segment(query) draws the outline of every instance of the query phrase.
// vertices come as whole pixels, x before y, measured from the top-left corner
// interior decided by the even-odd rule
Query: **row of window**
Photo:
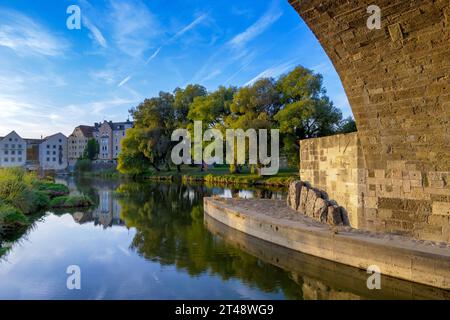
[[[52,148],[55,149],[57,148],[57,145],[53,145]],[[52,147],[49,145],[47,145],[47,149],[50,149]],[[62,145],[59,145],[59,148],[62,148]]]
[[[10,148],[14,149],[16,148],[16,144],[11,144],[11,148],[9,144],[5,144],[4,146],[5,150],[6,148]],[[17,147],[18,149],[22,149],[22,145],[20,144],[18,144]]]
[[[14,150],[8,151],[10,150],[5,150],[4,153],[4,155],[10,155],[8,154],[15,155],[16,153],[16,151]],[[22,150],[18,150],[17,153],[18,155],[22,155]]]
[[[3,160],[3,162],[7,163],[12,162],[10,163],[16,162],[16,158],[14,157],[10,158],[6,157]],[[22,162],[22,158],[20,156],[18,159],[17,157],[17,162],[21,163]]]

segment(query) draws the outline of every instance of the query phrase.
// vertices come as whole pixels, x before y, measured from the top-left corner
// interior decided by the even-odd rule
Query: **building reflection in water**
[[[99,189],[99,204],[96,210],[94,210],[92,214],[95,225],[101,225],[105,228],[110,227],[114,225],[123,226],[125,225],[124,221],[120,218],[121,207],[114,195],[113,191],[109,189],[103,188],[105,189]]]
[[[90,211],[84,212],[77,212],[73,214],[73,217],[76,222],[82,224],[92,222],[97,226],[100,225],[105,229],[114,226],[125,226],[125,222],[122,220],[120,215],[121,211],[121,207],[117,199],[115,198],[113,189],[104,186],[100,186],[96,188],[98,199],[98,204],[96,208]]]

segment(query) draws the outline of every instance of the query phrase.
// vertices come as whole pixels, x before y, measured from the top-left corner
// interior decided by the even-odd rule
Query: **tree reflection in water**
[[[228,244],[218,237],[208,232],[204,225],[203,218],[203,197],[211,194],[211,189],[205,186],[188,186],[181,184],[149,184],[127,183],[118,187],[119,202],[122,209],[121,216],[127,226],[136,228],[137,232],[131,245],[132,249],[145,258],[163,265],[174,265],[179,269],[185,270],[194,277],[204,273],[211,273],[219,276],[224,280],[235,278],[266,292],[276,292],[281,290],[288,299],[302,299],[301,287],[291,278],[290,273],[263,261],[235,247]]]

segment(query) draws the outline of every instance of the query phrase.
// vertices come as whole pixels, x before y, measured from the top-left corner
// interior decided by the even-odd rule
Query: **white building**
[[[3,138],[0,138],[0,167],[20,167],[25,166],[27,159],[27,145],[26,141],[19,136],[15,131],[13,131]]]
[[[65,170],[68,165],[68,149],[67,151],[68,140],[66,136],[61,133],[58,133],[51,136],[44,138],[43,142],[39,145],[39,160],[41,169],[46,170]]]

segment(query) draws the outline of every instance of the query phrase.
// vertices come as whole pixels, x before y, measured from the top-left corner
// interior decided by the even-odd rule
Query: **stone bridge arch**
[[[404,231],[420,238],[449,241],[450,197],[450,6],[449,0],[288,0],[314,33],[336,68],[347,94],[358,128],[358,134],[365,162],[366,173],[359,177],[358,205],[362,208],[365,222],[370,215],[374,223],[389,230]],[[369,30],[367,26],[367,7],[373,4],[381,8],[382,25],[380,30]]]

